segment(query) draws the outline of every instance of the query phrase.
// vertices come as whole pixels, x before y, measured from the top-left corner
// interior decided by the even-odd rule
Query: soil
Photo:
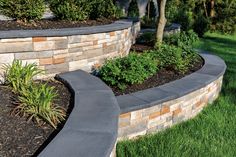
[[[116,96],[127,94],[128,94],[142,90],[159,86],[169,82],[183,78],[183,77],[192,73],[200,69],[204,64],[204,60],[201,58],[198,60],[189,67],[188,71],[183,74],[184,73],[180,73],[172,69],[162,69],[160,70],[155,74],[146,80],[141,84],[136,84],[126,86],[128,87],[123,91],[122,91],[117,87],[111,87],[113,91]],[[132,46],[131,50],[135,50],[138,53],[142,53],[143,51],[153,49],[151,46],[144,45],[140,44],[136,44]]]
[[[27,119],[23,117],[18,117],[11,114],[14,107],[14,103],[17,96],[13,94],[11,88],[1,85],[0,88],[0,147],[0,157],[21,157],[36,156],[50,141],[60,130],[64,124],[59,124],[57,129],[52,128],[50,125],[46,124],[39,126],[35,123],[33,121],[27,122]],[[54,81],[47,81],[49,86],[54,86],[56,91],[57,91],[59,96],[54,102],[54,104],[64,107],[67,111],[67,115],[69,115],[70,109],[71,94],[65,86],[59,82],[52,80]]]
[[[54,29],[67,28],[82,27],[91,26],[104,25],[113,23],[116,19],[108,19],[102,18],[100,19],[94,20],[76,21],[71,21],[61,20],[51,19],[35,21],[30,22],[26,23],[21,21],[1,21],[0,19],[0,29],[1,31],[12,30],[29,30],[36,29],[40,30],[45,29]]]
[[[135,51],[136,52],[141,53],[145,50],[152,50],[153,48],[154,47],[150,45],[152,44],[144,44],[146,45],[142,44],[135,44],[131,46],[131,51]]]

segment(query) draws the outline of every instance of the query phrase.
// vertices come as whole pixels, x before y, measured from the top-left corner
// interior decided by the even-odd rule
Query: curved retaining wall
[[[205,65],[201,69],[194,73],[179,80],[174,81],[161,86],[149,89],[126,95],[118,96],[117,99],[121,109],[122,113],[119,118],[118,139],[129,139],[152,132],[156,132],[162,130],[180,122],[184,121],[196,116],[206,105],[213,102],[218,96],[220,92],[222,84],[223,76],[226,66],[223,60],[216,56],[208,54],[201,54],[201,55],[205,61]]]
[[[0,67],[5,63],[11,63],[15,59],[30,63],[35,63],[42,69],[46,71],[45,75],[39,77],[53,77],[57,74],[63,72],[73,71],[78,69],[82,69],[89,72],[93,66],[101,64],[105,59],[119,56],[123,56],[128,54],[132,43],[134,43],[140,29],[140,22],[133,22],[130,20],[123,20],[121,21],[117,21],[113,24],[89,27],[72,28],[41,30],[24,30],[4,31],[0,31]],[[0,68],[0,73],[4,71]]]
[[[111,89],[104,84],[101,80],[81,70],[57,75],[57,78],[69,86],[74,93],[75,97],[74,107],[64,127],[59,133],[39,155],[41,157],[62,157],[66,156],[71,157],[115,157],[115,145],[117,140],[136,137],[144,134],[161,130],[183,121],[191,118],[195,116],[209,103],[213,102],[217,97],[221,89],[223,76],[226,69],[224,61],[218,57],[208,54],[201,54],[205,61],[205,65],[198,71],[179,80],[174,81],[161,86],[149,89],[126,95],[115,97]]]

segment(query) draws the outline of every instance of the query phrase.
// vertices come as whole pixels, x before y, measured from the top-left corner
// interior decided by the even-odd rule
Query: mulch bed
[[[12,93],[12,91],[9,87],[0,85],[0,90],[0,147],[0,157],[19,157],[36,156],[50,141],[60,130],[64,124],[59,124],[58,130],[53,128],[47,124],[40,126],[31,121],[27,122],[27,118],[17,117],[11,114],[14,107],[13,103],[16,98],[16,95]],[[65,86],[59,82],[55,81],[47,81],[49,86],[54,86],[56,91],[58,92],[59,97],[54,103],[63,107],[66,109],[68,114],[70,109],[71,94]]]
[[[183,78],[183,77],[192,73],[200,69],[204,64],[204,61],[201,57],[201,59],[197,61],[190,67],[189,67],[188,71],[183,74],[173,70],[174,69],[162,69],[157,72],[157,73],[146,80],[141,84],[128,85],[124,92],[119,89],[120,88],[115,87],[111,87],[113,91],[116,96],[127,94],[150,88],[151,88],[162,85],[169,82]],[[151,46],[149,46],[141,44],[136,44],[132,46],[131,50],[135,51],[138,53],[142,53],[143,51],[153,49]]]
[[[69,21],[52,19],[50,20],[44,20],[34,21],[26,23],[19,21],[1,21],[0,19],[0,29],[1,31],[12,30],[26,30],[39,29],[37,30],[44,29],[54,29],[67,28],[82,27],[91,26],[104,25],[113,23],[116,19],[107,19],[103,18],[101,19],[94,20],[78,21]]]

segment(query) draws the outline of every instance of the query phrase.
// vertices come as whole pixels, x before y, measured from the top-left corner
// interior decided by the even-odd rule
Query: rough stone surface
[[[66,72],[81,69],[87,71],[91,71],[96,64],[102,64],[107,59],[120,56],[124,56],[128,54],[132,43],[134,43],[140,29],[140,22],[133,22],[129,20],[122,21],[118,21],[112,24],[108,25],[88,27],[74,28],[69,29],[69,28],[53,30],[31,30],[9,31],[0,31],[0,67],[5,63],[11,63],[12,59],[23,60],[24,62],[36,60],[38,65],[38,59],[40,68],[46,70],[45,74],[38,77],[39,78],[45,78],[53,76],[61,72]],[[5,60],[1,59],[2,58],[6,58],[7,55],[11,56]]]

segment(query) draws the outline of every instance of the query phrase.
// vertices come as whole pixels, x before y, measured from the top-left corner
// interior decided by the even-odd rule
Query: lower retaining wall
[[[194,117],[208,104],[213,102],[218,96],[221,89],[223,76],[216,80],[205,87],[204,87],[186,95],[177,99],[176,99],[159,104],[157,104],[151,107],[135,111],[125,113],[120,115],[119,119],[118,140],[125,139],[130,139],[142,135],[149,133],[160,131],[167,128],[171,127],[171,126],[184,121],[190,119]]]
[[[226,66],[223,60],[216,56],[208,54],[201,54],[205,61],[204,65],[200,70],[181,79],[160,86],[121,96],[115,97],[111,89],[103,82],[98,78],[80,70],[57,75],[58,79],[70,87],[75,96],[74,107],[68,119],[63,128],[58,134],[39,155],[41,157],[63,157],[67,156],[74,157],[80,156],[87,157],[116,157],[116,140],[129,139],[145,134],[162,130],[171,126],[189,119],[195,116],[208,104],[213,102],[218,96],[222,86],[223,76],[226,70]]]
[[[41,78],[55,77],[55,74],[81,69],[87,71],[91,71],[92,67],[102,64],[106,59],[120,56],[124,56],[128,54],[131,46],[139,32],[140,28],[140,22],[135,22],[128,20],[121,21],[117,21],[110,25],[87,27],[44,30],[32,30],[0,31],[0,74],[3,73],[2,65],[12,63],[13,59],[21,60],[25,63],[35,63],[43,70],[45,70],[45,74],[38,77]]]

